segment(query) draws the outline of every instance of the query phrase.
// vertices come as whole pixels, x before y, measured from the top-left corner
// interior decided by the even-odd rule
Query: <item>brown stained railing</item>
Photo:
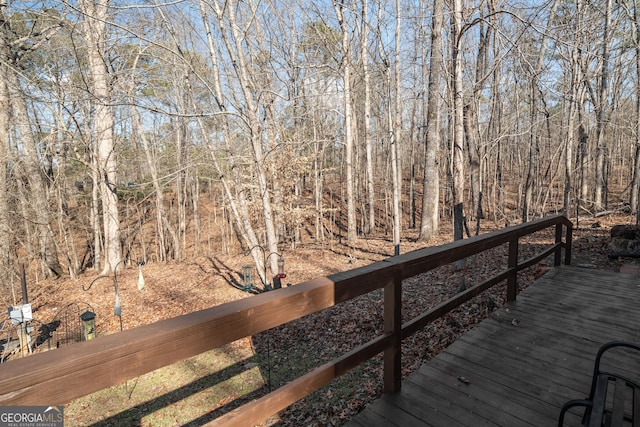
[[[210,425],[224,426],[253,425],[281,410],[380,353],[384,351],[384,391],[389,392],[399,391],[401,379],[401,341],[468,300],[502,281],[507,280],[507,300],[515,300],[517,273],[554,253],[555,266],[561,265],[563,248],[564,264],[571,264],[572,223],[564,216],[554,216],[507,228],[503,230],[390,258],[374,264],[255,296],[56,350],[5,363],[0,365],[0,405],[58,405],[245,337],[253,335],[378,289],[384,289],[384,331],[382,335],[342,356],[319,367],[272,392],[216,419]],[[490,249],[506,243],[510,244],[507,268],[495,276],[462,292],[408,322],[401,324],[401,292],[402,280]],[[518,261],[519,238],[555,226],[555,243],[536,256],[522,262]]]

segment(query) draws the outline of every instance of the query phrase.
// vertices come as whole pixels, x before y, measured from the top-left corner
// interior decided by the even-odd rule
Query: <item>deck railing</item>
[[[253,425],[276,413],[380,353],[384,352],[384,392],[399,391],[401,380],[401,341],[480,293],[503,281],[507,284],[507,301],[516,299],[517,273],[554,253],[554,266],[561,265],[563,249],[565,265],[571,262],[572,223],[563,216],[553,216],[479,236],[397,256],[366,266],[309,281],[185,315],[48,352],[5,363],[0,366],[0,405],[60,405],[80,397],[248,336],[256,334],[378,289],[384,289],[384,331],[382,335],[323,365],[260,398],[234,410],[212,421],[211,425]],[[403,280],[496,247],[508,243],[508,264],[502,272],[443,302],[405,324],[401,323],[401,289]],[[518,248],[521,237],[555,226],[555,243],[533,257],[523,261],[518,261]]]

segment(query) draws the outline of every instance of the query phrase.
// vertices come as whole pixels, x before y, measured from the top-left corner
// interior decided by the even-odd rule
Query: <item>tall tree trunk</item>
[[[177,260],[183,260],[182,248],[186,246],[185,238],[186,240],[187,204],[188,168],[187,163],[187,122],[182,118],[178,118],[174,123],[175,127],[174,131],[176,143],[176,157],[177,171],[175,183],[175,189],[177,210],[176,225],[176,238],[173,245],[173,257]],[[180,110],[185,111],[184,101],[181,99],[177,101]],[[189,76],[182,76],[188,82]]]
[[[249,214],[245,193],[242,189],[242,183],[231,147],[231,133],[229,129],[228,116],[224,114],[221,116],[222,136],[223,142],[226,149],[225,156],[228,160],[231,179],[227,179],[227,175],[219,163],[216,154],[216,148],[212,143],[210,146],[211,160],[219,176],[224,195],[228,201],[238,233],[247,247],[251,249],[261,244],[253,228]],[[222,113],[228,110],[222,90],[222,85],[220,77],[220,69],[217,52],[212,33],[206,6],[204,1],[200,0],[199,4],[204,28],[207,35],[207,45],[209,49],[209,58],[212,63],[213,93],[218,107]],[[256,251],[251,251],[251,255],[254,260],[261,281],[266,284],[264,261]],[[215,12],[220,26],[224,27],[222,12],[215,2]],[[197,119],[203,134],[203,139],[207,139],[205,126],[201,119]],[[240,190],[234,193],[233,188]]]
[[[437,236],[439,227],[439,200],[440,196],[439,187],[440,183],[439,174],[440,130],[440,93],[442,61],[441,51],[442,45],[442,32],[444,17],[444,0],[434,0],[433,11],[429,71],[427,115],[426,119],[424,172],[423,187],[422,210],[419,239],[426,242]]]
[[[394,95],[394,105],[395,113],[392,130],[391,153],[391,167],[393,191],[393,233],[394,255],[400,255],[401,216],[400,207],[401,190],[400,179],[401,174],[398,156],[399,148],[399,144],[402,132],[402,124],[401,87],[400,83],[401,79],[400,66],[400,49],[401,43],[400,39],[401,25],[401,21],[400,0],[396,0],[396,17],[395,40],[395,56],[394,79],[395,86]]]
[[[166,228],[171,228],[165,209],[164,193],[160,183],[157,167],[157,162],[143,128],[138,110],[135,106],[134,97],[136,88],[132,80],[130,90],[130,100],[132,120],[132,133],[138,137],[144,153],[148,170],[152,180],[152,185],[155,193],[157,242],[159,255],[159,260],[166,261],[167,257],[167,243]],[[131,69],[131,75],[135,75],[139,63],[140,55],[135,56]]]
[[[92,162],[91,177],[93,185],[91,187],[92,190],[91,195],[90,218],[91,227],[93,231],[92,241],[93,249],[93,269],[97,271],[101,271],[103,263],[103,237],[102,223],[100,213],[100,189],[98,185],[99,181],[99,170],[97,157],[94,153],[92,157]]]
[[[463,5],[461,0],[454,0],[452,36],[453,108],[453,141],[452,148],[453,210],[453,222],[454,240],[458,240],[464,238],[464,184],[465,180],[464,173],[464,120],[463,81],[462,77],[463,73],[462,55],[461,48],[463,28],[462,15]]]
[[[245,193],[242,189],[242,184],[238,169],[230,146],[231,134],[226,113],[228,109],[222,89],[218,56],[212,33],[206,6],[204,0],[199,1],[201,15],[207,38],[207,44],[209,51],[209,57],[212,62],[213,94],[218,107],[223,114],[221,118],[222,134],[231,173],[231,180],[236,190],[234,194],[226,174],[219,163],[216,153],[216,147],[211,143],[210,151],[212,162],[219,175],[224,195],[228,201],[239,235],[248,248],[252,249],[260,244],[251,222],[249,215]],[[256,251],[251,250],[251,254],[257,269],[261,282],[266,283],[264,260],[259,255]],[[215,2],[214,10],[221,27],[225,28],[221,10]],[[198,119],[199,126],[203,134],[203,139],[207,140],[206,128],[202,120]]]
[[[596,151],[594,209],[600,211],[606,209],[607,169],[607,148],[605,140],[605,134],[608,98],[607,95],[608,89],[609,67],[609,52],[610,30],[612,16],[613,0],[607,0],[606,4],[604,33],[602,37],[603,42],[600,72],[597,100],[595,103],[597,118]]]
[[[481,179],[481,172],[480,157],[478,147],[478,132],[476,126],[477,122],[475,100],[471,98],[464,108],[464,122],[465,138],[467,146],[469,159],[470,187],[472,199],[472,215],[477,221],[478,226],[476,234],[479,234],[479,229],[480,221],[483,216],[481,201],[482,194]]]
[[[503,154],[503,145],[501,141],[498,141],[497,147],[496,164],[496,185],[498,190],[497,201],[498,210],[504,214],[505,200],[504,177]]]
[[[633,168],[632,183],[630,191],[630,205],[632,212],[636,212],[636,224],[640,223],[640,39],[636,39],[636,80],[635,89],[636,93],[635,114],[635,149],[633,163]],[[637,29],[638,33],[640,34],[640,29]]]
[[[535,67],[531,67],[529,88],[530,96],[530,134],[529,147],[528,168],[525,186],[525,195],[524,199],[522,221],[528,222],[532,213],[533,197],[537,179],[536,166],[538,166],[540,147],[539,134],[543,133],[537,129],[541,107],[540,106],[540,100],[544,95],[542,91],[539,87],[539,80],[543,70],[546,53],[547,43],[547,36],[545,31],[540,42],[540,46]],[[547,24],[548,29],[551,25],[551,20],[555,18],[558,2],[559,1],[555,0],[552,5]],[[547,113],[546,118],[549,118]]]
[[[578,150],[580,174],[580,204],[584,205],[590,201],[589,192],[589,164],[588,141],[588,135],[584,127],[583,120],[584,114],[583,116],[582,104],[578,108],[578,119],[579,125],[578,129],[579,131]],[[579,205],[577,209],[580,209]]]
[[[539,154],[539,137],[536,125],[538,118],[538,109],[537,70],[534,70],[531,77],[531,81],[529,86],[530,100],[530,125],[528,155],[528,165],[525,184],[525,191],[523,204],[522,221],[524,223],[528,222],[532,214],[533,194],[537,179],[536,166],[538,166]]]
[[[565,215],[570,215],[571,207],[571,192],[573,188],[574,182],[575,159],[573,149],[575,145],[582,146],[583,144],[584,132],[581,124],[579,128],[578,143],[577,145],[575,133],[576,125],[576,120],[578,116],[581,72],[578,66],[579,56],[576,46],[571,53],[572,57],[572,61],[575,65],[572,68],[570,88],[571,94],[568,99],[567,118],[567,134],[565,144],[565,179],[563,195],[563,204]],[[587,141],[584,141],[585,146]]]
[[[220,29],[220,33],[233,66],[234,76],[237,78],[245,108],[244,119],[248,129],[250,143],[253,154],[253,166],[254,174],[257,180],[259,196],[262,204],[262,217],[264,226],[266,241],[264,246],[259,242],[251,224],[246,198],[243,191],[238,171],[232,160],[231,168],[233,179],[236,184],[236,195],[233,195],[227,181],[212,152],[212,157],[221,176],[221,180],[241,233],[249,245],[250,253],[254,260],[256,267],[266,289],[269,282],[266,276],[266,262],[270,265],[271,272],[277,275],[277,256],[271,256],[277,253],[277,239],[273,211],[271,204],[271,195],[267,183],[264,159],[261,121],[258,116],[258,112],[261,108],[254,97],[249,69],[243,51],[244,41],[242,33],[236,22],[236,12],[237,4],[234,2],[223,9],[218,2],[212,2]],[[217,64],[218,60],[210,30],[206,30],[208,39],[211,59],[214,63],[215,95],[220,108],[226,111],[225,105],[219,77],[220,72]],[[231,154],[230,145],[230,133],[228,126],[224,124],[225,143],[227,147],[227,152]],[[207,29],[208,27],[204,2],[200,2],[201,11]],[[228,28],[224,19],[228,20]]]
[[[323,176],[321,168],[321,152],[320,143],[315,135],[315,123],[314,126],[313,157],[314,192],[313,190],[315,209],[315,237],[316,241],[324,241],[324,232],[323,221],[324,217],[323,212]]]
[[[11,227],[9,211],[9,172],[10,139],[9,126],[9,94],[6,82],[2,76],[6,76],[9,72],[7,64],[4,59],[0,63],[0,248],[3,248],[0,252],[0,293],[3,295],[9,295],[10,284],[13,279],[10,273],[12,262],[12,246]],[[5,34],[5,25],[4,16],[6,4],[0,2],[0,33]],[[1,301],[6,305],[10,302],[6,298]]]
[[[491,166],[492,170],[493,182],[491,189],[492,208],[490,214],[494,222],[497,222],[498,214],[504,214],[504,193],[502,185],[502,144],[501,140],[503,109],[503,102],[501,95],[501,90],[502,74],[498,68],[491,74],[491,102],[488,129],[488,140],[495,144],[495,165]],[[492,52],[497,56],[499,43],[494,36],[492,46]],[[492,181],[486,180],[487,184]],[[485,212],[486,216],[490,212]]]
[[[480,37],[478,46],[478,50],[475,67],[475,80],[472,92],[464,106],[464,128],[469,160],[470,188],[472,204],[472,215],[476,220],[476,235],[479,234],[481,220],[484,216],[482,208],[482,169],[480,151],[480,136],[477,110],[479,101],[481,97],[481,91],[488,76],[486,73],[489,44],[492,38],[492,30],[494,26],[493,22],[486,26],[481,21],[479,31]],[[487,2],[488,14],[490,21],[494,20],[493,16],[495,7],[493,1]]]
[[[95,2],[91,0],[81,0],[78,5],[84,19],[82,27],[83,37],[86,43],[90,74],[94,100],[93,131],[98,173],[98,183],[102,205],[102,215],[104,235],[104,262],[102,274],[112,273],[122,258],[117,190],[117,163],[116,159],[113,116],[111,110],[111,98],[107,65],[106,60],[106,24],[108,16],[109,1]]]
[[[635,116],[634,137],[635,147],[633,163],[632,181],[629,198],[631,210],[636,213],[636,224],[640,223],[640,15],[638,0],[632,2],[633,7],[632,11],[627,10],[627,12],[632,19],[632,25],[635,48],[635,61],[636,71],[635,94],[636,98],[635,107]]]
[[[270,255],[278,252],[273,210],[271,204],[271,193],[268,187],[264,163],[263,142],[261,137],[262,131],[259,119],[257,115],[258,107],[254,102],[251,92],[249,72],[242,53],[243,39],[235,20],[234,6],[232,5],[229,9],[230,28],[237,54],[234,66],[247,107],[247,112],[251,146],[253,150],[253,156],[254,168],[257,180],[259,193],[261,197],[262,209],[266,240],[266,247],[263,248],[265,253],[265,262],[269,263],[272,274],[278,274],[277,257]]]
[[[565,215],[570,216],[571,191],[573,186],[573,178],[574,162],[573,149],[575,137],[574,127],[575,129],[575,107],[574,100],[569,100],[567,123],[567,134],[565,144],[565,176],[563,194],[563,210]]]
[[[366,176],[367,180],[368,212],[369,218],[367,231],[371,233],[375,232],[376,227],[375,208],[375,190],[374,179],[373,156],[373,145],[371,135],[371,88],[369,64],[369,60],[368,39],[370,31],[369,23],[368,0],[362,0],[362,24],[363,28],[361,38],[361,45],[362,67],[365,97],[364,102],[364,129],[363,134],[366,153]]]
[[[137,109],[132,101],[132,132],[137,132],[139,138],[145,155],[149,172],[150,173],[155,194],[156,203],[156,221],[157,239],[159,255],[159,259],[164,262],[167,258],[167,242],[166,229],[171,227],[167,219],[167,215],[165,210],[163,189],[161,188],[157,168],[157,163],[152,152],[152,149],[142,128],[141,123]]]
[[[333,2],[333,6],[341,29],[341,49],[342,57],[341,66],[343,82],[343,90],[345,150],[345,180],[347,203],[347,240],[349,244],[355,243],[357,236],[357,230],[355,204],[354,177],[354,152],[353,117],[351,101],[351,74],[352,70],[351,55],[351,50],[349,44],[349,36],[350,32],[347,26],[345,13],[346,5],[342,2]]]

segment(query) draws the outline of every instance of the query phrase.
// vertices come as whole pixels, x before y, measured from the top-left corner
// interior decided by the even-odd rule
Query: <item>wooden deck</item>
[[[638,276],[573,267],[555,268],[519,295],[516,302],[502,308],[402,382],[401,392],[384,396],[368,406],[348,423],[348,427],[405,426],[555,426],[561,406],[568,400],[587,397],[595,353],[601,344],[616,339],[640,342],[640,280]],[[637,372],[640,364],[636,361],[631,369]]]

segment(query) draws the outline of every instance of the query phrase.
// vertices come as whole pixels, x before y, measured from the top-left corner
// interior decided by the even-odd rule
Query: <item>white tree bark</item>
[[[228,175],[218,162],[216,151],[218,147],[211,145],[211,152],[214,165],[219,174],[222,185],[236,223],[238,232],[248,248],[262,282],[265,287],[271,282],[266,273],[267,263],[273,275],[277,274],[278,247],[271,193],[268,183],[263,146],[274,141],[264,141],[264,134],[272,134],[271,129],[265,129],[257,113],[266,107],[260,103],[264,101],[256,91],[268,89],[262,87],[258,88],[254,83],[247,59],[251,53],[245,50],[247,33],[240,31],[236,15],[238,3],[232,2],[223,6],[217,2],[207,3],[200,1],[200,9],[207,36],[210,58],[212,62],[213,87],[212,91],[221,112],[221,123],[225,153],[229,167]],[[234,77],[240,90],[242,107],[240,109],[243,122],[246,126],[248,137],[252,151],[253,173],[257,186],[257,190],[261,204],[265,241],[263,245],[255,232],[250,212],[246,192],[231,144],[232,133],[227,120],[227,106],[222,88],[218,49],[212,33],[207,12],[209,7],[212,7],[224,46],[222,55],[230,57]],[[206,138],[205,124],[199,119],[200,126]]]
[[[99,189],[102,206],[102,216],[104,235],[104,260],[102,274],[109,274],[114,270],[122,258],[119,215],[118,209],[116,159],[113,116],[111,110],[111,98],[109,81],[109,74],[106,63],[106,24],[108,17],[109,1],[79,0],[79,8],[83,16],[82,32],[86,45],[94,106],[94,113],[92,123],[94,146],[94,154],[96,159],[98,180],[97,185]]]
[[[346,22],[346,17],[345,13],[346,5],[342,2],[334,1],[333,5],[341,30],[341,44],[342,56],[341,65],[343,85],[344,127],[345,158],[344,160],[346,177],[345,181],[347,200],[347,241],[351,244],[355,242],[357,238],[357,233],[355,203],[354,178],[354,152],[353,117],[351,102],[351,75],[352,71],[351,50],[349,43],[349,36],[350,32]]]
[[[263,130],[257,114],[259,108],[253,95],[250,74],[243,53],[243,36],[236,22],[235,10],[236,6],[233,1],[226,9],[228,13],[229,27],[232,39],[225,38],[227,33],[222,32],[231,54],[235,53],[233,64],[247,108],[246,112],[249,130],[249,136],[253,153],[254,168],[262,204],[262,211],[264,222],[266,243],[263,248],[265,260],[269,264],[272,273],[277,275],[277,257],[270,255],[278,252],[277,241],[273,211],[271,204],[271,193],[268,186],[264,162],[263,141],[261,135]]]
[[[367,192],[368,198],[368,213],[369,217],[368,224],[368,232],[375,232],[376,227],[375,206],[375,187],[373,161],[373,147],[371,135],[371,83],[370,68],[369,64],[370,60],[369,46],[368,46],[370,30],[368,0],[362,0],[362,20],[361,51],[362,69],[363,75],[365,96],[364,103],[364,128],[363,133],[366,155]]]

